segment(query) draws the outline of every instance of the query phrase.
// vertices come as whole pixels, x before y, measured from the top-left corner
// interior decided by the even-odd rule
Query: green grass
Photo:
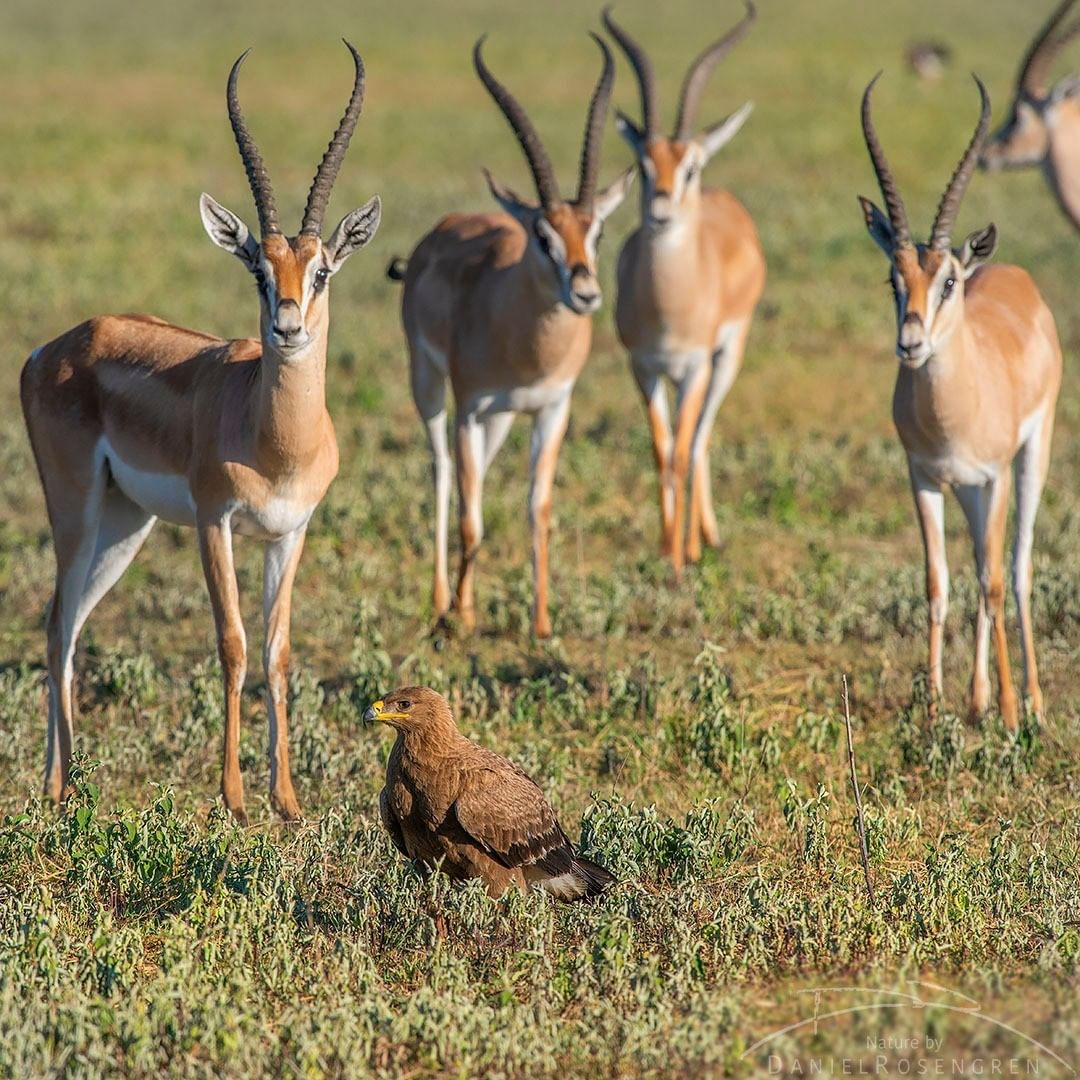
[[[1010,742],[992,716],[979,728],[962,723],[976,591],[959,508],[948,508],[954,590],[946,646],[947,714],[930,724],[919,674],[925,651],[922,557],[900,449],[890,425],[892,315],[882,258],[865,235],[854,194],[875,194],[857,123],[858,94],[880,66],[877,121],[917,227],[924,229],[977,114],[971,68],[985,76],[1000,115],[1034,13],[1004,1],[870,5],[848,0],[762,0],[759,26],[714,77],[700,119],[708,123],[752,97],[756,113],[707,176],[734,189],[758,221],[771,275],[742,373],[720,415],[711,456],[723,545],[674,588],[659,557],[655,482],[645,420],[611,327],[612,262],[635,206],[613,218],[602,259],[607,295],[558,472],[553,549],[553,644],[530,643],[524,425],[515,430],[488,480],[478,591],[480,635],[441,644],[429,638],[431,493],[425,444],[409,398],[395,287],[382,274],[446,210],[489,206],[479,166],[526,190],[519,150],[467,63],[475,35],[490,30],[489,61],[532,111],[569,189],[595,61],[596,12],[578,5],[369,5],[8,3],[0,49],[4,183],[0,187],[0,266],[6,299],[0,442],[0,1059],[0,1075],[755,1075],[829,1059],[873,1062],[873,1039],[942,1039],[933,1059],[1035,1059],[1029,1035],[1080,1069],[1080,494],[1080,388],[1077,383],[1076,242],[1035,173],[975,178],[959,228],[998,222],[1002,257],[1030,268],[1056,313],[1067,356],[1053,466],[1037,530],[1035,621],[1049,715]],[[295,594],[292,752],[307,825],[285,830],[269,814],[261,674],[252,666],[241,750],[253,828],[236,830],[216,804],[222,710],[209,613],[191,533],[163,525],[86,630],[79,660],[79,789],[67,816],[41,810],[36,799],[45,742],[42,615],[54,569],[44,510],[17,406],[16,375],[28,351],[91,313],[141,310],[231,337],[255,332],[255,294],[242,270],[208,243],[196,214],[201,189],[254,220],[223,106],[227,65],[252,43],[241,94],[289,221],[346,99],[350,71],[342,33],[360,47],[370,72],[367,105],[327,217],[383,195],[383,227],[333,284],[329,390],[343,468],[313,524]],[[538,896],[491,902],[477,890],[421,882],[381,833],[375,804],[390,740],[360,727],[360,711],[378,692],[417,680],[447,691],[467,732],[530,769],[586,849],[618,873],[620,885],[594,907],[561,908]],[[739,8],[675,1],[660,17],[629,0],[618,13],[651,46],[668,118],[683,65]],[[999,1025],[947,1008],[958,1000],[928,989],[929,1008],[851,1013],[746,1050],[813,1011],[813,988],[908,989],[916,979],[970,994]],[[868,904],[854,830],[838,690],[849,672],[877,904]],[[901,63],[904,46],[923,35],[948,39],[958,59],[943,83],[917,84]],[[258,656],[260,550],[242,540],[237,554],[252,656]],[[609,131],[603,176],[627,163],[626,147]],[[820,1011],[867,1001],[855,990],[820,998]],[[620,68],[616,102],[636,109],[636,88]],[[893,1073],[919,1049],[889,1049]],[[1038,1075],[1065,1075],[1043,1051]]]

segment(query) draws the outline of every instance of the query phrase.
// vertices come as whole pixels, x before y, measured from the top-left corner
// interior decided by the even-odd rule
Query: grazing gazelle
[[[1048,88],[1048,78],[1053,61],[1065,45],[1080,34],[1080,18],[1062,31],[1059,27],[1076,0],[1063,0],[1030,45],[1019,70],[1015,94],[1008,120],[986,143],[979,162],[987,170],[1040,164],[1062,210],[1076,228],[1080,229],[1080,74],[1075,72],[1060,79],[1052,88]]]
[[[79,633],[90,613],[132,561],[157,518],[196,528],[224,674],[226,708],[222,789],[225,803],[237,820],[246,820],[239,760],[240,697],[246,669],[246,646],[233,561],[233,533],[248,534],[266,542],[263,601],[266,629],[264,657],[268,690],[270,790],[275,808],[287,819],[301,816],[289,770],[286,710],[291,592],[308,522],[338,469],[338,448],[324,393],[328,322],[328,281],[351,253],[368,242],[379,224],[378,197],[344,217],[325,244],[319,239],[327,201],[360,113],[365,77],[359,54],[346,42],[355,62],[355,80],[348,106],[313,180],[298,236],[282,235],[268,174],[239,107],[235,82],[243,55],[234,64],[227,83],[228,114],[257,208],[261,243],[237,216],[203,193],[199,205],[209,238],[239,259],[255,280],[259,297],[261,339],[224,340],[141,315],[93,317],[31,353],[21,376],[22,405],[47,504],[57,561],[56,584],[47,619],[49,704],[45,793],[59,801],[67,790],[73,733],[73,658]]]
[[[888,215],[860,196],[867,229],[890,261],[890,281],[895,297],[899,370],[893,398],[893,418],[908,459],[910,478],[924,545],[929,619],[929,675],[934,701],[942,692],[942,637],[948,597],[943,488],[952,487],[965,513],[973,542],[980,589],[971,698],[972,714],[982,714],[989,702],[988,652],[992,627],[999,682],[999,708],[1007,727],[1017,727],[1017,702],[1010,675],[1005,620],[1004,553],[1011,465],[1017,486],[1017,528],[1013,561],[1013,582],[1021,626],[1026,696],[1034,713],[1042,711],[1031,620],[1032,542],[1035,518],[1048,467],[1055,406],[1061,380],[1062,358],[1054,318],[1025,270],[1009,265],[986,266],[998,241],[994,224],[974,232],[955,250],[949,237],[988,126],[991,108],[984,86],[977,80],[983,106],[976,130],[942,197],[927,244],[912,241],[904,205],[871,121],[870,103],[877,76],[865,90],[862,106],[863,132]]]
[[[765,284],[765,262],[754,224],[744,206],[726,190],[702,188],[701,173],[708,160],[736,134],[751,111],[748,103],[725,120],[694,135],[694,117],[710,71],[748,31],[756,15],[749,1],[746,15],[733,30],[703,51],[692,63],[683,82],[673,136],[660,133],[652,66],[643,49],[604,12],[603,21],[634,67],[640,87],[642,124],[640,128],[620,112],[617,128],[636,153],[642,177],[642,222],[626,241],[619,256],[616,322],[619,337],[630,353],[633,372],[647,409],[659,479],[663,552],[679,574],[686,559],[700,559],[702,533],[710,546],[719,544],[708,465],[708,446],[716,414],[740,369],[752,316]],[[670,422],[665,378],[677,388],[674,438]],[[688,539],[685,506],[688,476],[692,471]]]
[[[482,487],[484,476],[519,412],[532,415],[529,510],[534,574],[533,630],[538,637],[551,636],[548,602],[548,552],[552,488],[558,453],[567,427],[572,390],[589,354],[593,314],[602,302],[597,273],[597,249],[603,223],[623,199],[632,181],[632,170],[598,193],[596,187],[604,122],[615,70],[606,45],[593,35],[603,53],[603,68],[588,108],[576,198],[569,202],[561,196],[550,158],[523,107],[489,71],[482,57],[483,37],[474,46],[474,68],[519,140],[536,186],[540,206],[531,205],[485,172],[490,191],[505,212],[448,214],[421,240],[403,269],[396,259],[389,276],[405,280],[401,315],[409,345],[412,394],[432,448],[435,493],[434,609],[441,618],[450,608],[447,549],[450,481],[445,385],[449,378],[456,406],[455,434],[461,549],[455,606],[465,630],[475,626],[473,583],[475,560],[483,536]]]

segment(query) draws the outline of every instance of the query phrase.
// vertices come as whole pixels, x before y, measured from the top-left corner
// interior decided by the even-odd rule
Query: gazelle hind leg
[[[549,546],[552,491],[559,451],[567,428],[570,410],[570,393],[564,399],[541,410],[535,417],[530,450],[530,472],[529,521],[532,537],[534,580],[533,632],[540,639],[550,638],[552,631],[549,613]]]
[[[411,368],[411,380],[414,402],[424,424],[431,452],[435,503],[435,515],[433,605],[437,620],[445,615],[450,606],[450,593],[448,571],[448,536],[452,465],[448,443],[446,401],[446,377],[442,370],[424,356],[413,354]]]
[[[713,506],[711,479],[709,469],[709,445],[717,412],[730,390],[741,367],[750,323],[749,319],[728,322],[722,326],[713,356],[709,384],[692,445],[692,484],[690,510],[690,529],[687,548],[687,557],[692,563],[700,558],[702,537],[709,546],[719,546],[719,529]]]
[[[661,540],[662,556],[670,559],[674,541],[674,490],[672,480],[672,457],[673,439],[669,414],[666,390],[660,377],[637,363],[632,363],[633,372],[647,409],[658,481],[661,524]]]
[[[482,492],[485,459],[484,428],[474,415],[467,414],[457,418],[456,429],[457,474],[459,498],[459,521],[461,545],[459,573],[456,594],[456,606],[463,628],[469,631],[475,628],[474,584],[475,562],[483,537]]]
[[[990,624],[983,584],[986,571],[986,549],[985,545],[987,510],[986,490],[981,487],[966,486],[956,488],[956,495],[964,511],[972,541],[978,585],[978,596],[975,635],[975,647],[970,696],[970,713],[973,720],[979,717],[989,708],[990,692],[989,669]]]
[[[711,363],[701,362],[693,368],[678,385],[676,404],[676,423],[674,447],[672,458],[672,480],[674,492],[672,563],[676,578],[680,576],[685,562],[687,513],[687,489],[695,437],[711,375]]]
[[[1022,642],[1024,673],[1024,690],[1030,709],[1039,717],[1043,712],[1043,699],[1038,677],[1031,613],[1031,597],[1033,581],[1032,558],[1034,525],[1049,463],[1049,452],[1054,418],[1050,413],[1044,415],[1037,427],[1032,431],[1014,461],[1017,510],[1016,534],[1013,553],[1013,588],[1018,610]]]

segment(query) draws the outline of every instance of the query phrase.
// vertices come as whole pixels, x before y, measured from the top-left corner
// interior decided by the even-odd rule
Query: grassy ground
[[[569,185],[594,62],[595,12],[565,3],[507,10],[492,4],[345,5],[52,3],[9,0],[0,50],[4,182],[0,189],[0,264],[6,298],[0,436],[0,967],[0,1074],[363,1075],[752,1074],[906,1066],[990,1071],[993,1058],[1050,1076],[1080,1067],[1078,862],[1080,790],[1080,390],[1071,361],[1080,338],[1074,241],[1036,174],[975,178],[960,228],[998,222],[1002,257],[1030,268],[1058,316],[1067,362],[1053,466],[1036,538],[1036,628],[1049,715],[1010,743],[994,718],[975,728],[949,715],[929,725],[917,674],[925,653],[921,552],[890,412],[892,317],[883,261],[863,232],[854,194],[876,194],[857,125],[858,93],[880,66],[879,126],[916,221],[924,227],[977,114],[968,69],[984,74],[1000,112],[1034,14],[1004,0],[870,5],[848,0],[762,0],[759,26],[712,81],[703,123],[753,97],[755,116],[708,173],[746,201],[760,227],[771,274],[742,373],[720,416],[712,456],[723,546],[675,588],[660,561],[648,432],[605,306],[577,396],[556,490],[552,645],[529,643],[525,515],[526,427],[515,429],[489,480],[478,596],[483,632],[439,648],[428,638],[431,498],[426,452],[408,394],[395,288],[381,274],[446,209],[487,206],[479,165],[524,188],[518,149],[466,63],[473,37],[491,30],[489,59],[531,109]],[[295,214],[349,87],[342,33],[358,44],[370,70],[366,111],[335,193],[332,217],[380,191],[386,208],[379,236],[334,283],[329,389],[343,468],[312,528],[295,600],[293,758],[307,825],[285,831],[268,812],[261,674],[252,670],[242,751],[254,827],[236,830],[215,804],[222,714],[210,620],[191,534],[164,525],[89,625],[80,658],[79,782],[72,813],[59,819],[36,804],[44,741],[42,614],[53,570],[43,506],[17,406],[16,374],[28,350],[93,312],[139,310],[232,337],[255,331],[250,280],[204,238],[195,203],[203,188],[253,221],[221,94],[229,62],[253,43],[241,93],[286,214]],[[537,896],[500,902],[415,877],[378,828],[375,802],[389,739],[360,729],[359,712],[378,692],[405,681],[427,681],[452,695],[465,730],[524,764],[548,791],[570,832],[623,879],[599,905],[566,910]],[[618,12],[651,45],[669,115],[683,64],[738,6],[626,2]],[[958,508],[949,506],[954,599],[947,640],[948,703],[962,715],[976,593]],[[868,903],[857,853],[838,700],[841,672],[850,674],[877,903]],[[958,62],[943,83],[917,84],[901,64],[902,48],[918,35],[948,39]],[[238,554],[251,640],[257,640],[260,551],[250,542]],[[626,206],[608,228],[604,281],[636,208]],[[610,132],[603,175],[612,177],[628,153]],[[636,89],[621,69],[616,101],[635,109]],[[925,1007],[898,1007],[887,991],[921,994]],[[769,1037],[804,1018],[847,1009],[845,1014]]]

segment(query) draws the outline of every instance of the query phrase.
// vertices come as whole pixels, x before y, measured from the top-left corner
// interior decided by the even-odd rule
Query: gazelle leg
[[[676,577],[680,576],[685,560],[686,504],[692,447],[709,382],[711,365],[703,362],[695,367],[692,371],[678,386],[676,402],[676,424],[674,446],[672,458],[672,481],[674,489],[674,507],[671,558]]]
[[[451,461],[448,445],[445,383],[446,375],[422,355],[413,355],[411,367],[411,382],[414,401],[425,427],[432,456],[432,471],[435,499],[435,535],[433,601],[436,618],[440,618],[448,611],[450,604],[450,592],[448,574],[448,533],[451,484]]]
[[[673,439],[668,409],[667,394],[660,377],[635,363],[632,368],[647,409],[658,479],[661,522],[661,544],[663,557],[670,558],[673,549],[674,503],[674,489],[672,481],[672,459]]]
[[[972,541],[979,589],[976,620],[974,662],[970,698],[970,713],[973,719],[982,715],[989,706],[990,691],[989,668],[990,621],[987,608],[985,590],[983,584],[986,572],[986,532],[987,504],[985,487],[963,486],[955,490],[966,517]]]
[[[460,508],[459,512],[461,545],[460,566],[457,587],[456,606],[463,626],[467,631],[475,628],[474,585],[475,561],[483,536],[482,498],[483,470],[485,456],[483,427],[474,414],[467,414],[458,418],[456,426],[457,474]]]
[[[690,500],[690,524],[687,551],[687,560],[694,562],[700,559],[702,534],[706,543],[713,547],[719,545],[719,530],[713,506],[708,450],[717,412],[730,390],[741,367],[749,326],[749,318],[725,324],[722,328],[712,360],[709,384],[692,445],[692,484]]]
[[[944,525],[944,494],[941,488],[909,462],[909,472],[913,495],[924,546],[926,589],[928,605],[929,658],[928,663],[931,696],[930,709],[931,716],[936,715],[937,703],[943,692],[942,654],[943,650],[943,632],[949,597],[949,575],[946,556]]]
[[[233,560],[231,524],[227,517],[215,521],[198,523],[199,547],[216,627],[219,657],[223,668],[225,703],[225,724],[221,791],[227,808],[242,825],[247,823],[239,761],[240,707],[241,692],[246,672],[246,640],[241,618],[238,589]]]
[[[278,813],[287,820],[298,820],[302,815],[293,787],[290,768],[287,713],[291,602],[295,573],[301,557],[306,530],[305,526],[265,546],[263,599],[265,634],[263,658],[267,684],[270,790],[272,804]]]
[[[1014,732],[1018,725],[1018,707],[1010,670],[1006,621],[1004,564],[1008,507],[1011,478],[1008,470],[1004,469],[990,486],[988,493],[988,510],[986,524],[986,570],[983,586],[988,614],[991,622],[998,679],[998,700],[1000,713],[1007,728]]]
[[[570,393],[564,399],[541,410],[535,416],[532,433],[530,456],[529,522],[532,538],[534,581],[534,598],[533,627],[535,636],[540,639],[551,637],[548,596],[549,572],[549,545],[552,489],[559,451],[566,432],[570,410]]]
[[[1032,432],[1014,462],[1014,474],[1017,493],[1017,519],[1013,558],[1013,587],[1019,615],[1024,663],[1024,689],[1030,709],[1039,717],[1043,712],[1043,699],[1038,677],[1031,614],[1033,532],[1038,507],[1049,463],[1049,452],[1053,418],[1052,413],[1044,417],[1038,428]]]

